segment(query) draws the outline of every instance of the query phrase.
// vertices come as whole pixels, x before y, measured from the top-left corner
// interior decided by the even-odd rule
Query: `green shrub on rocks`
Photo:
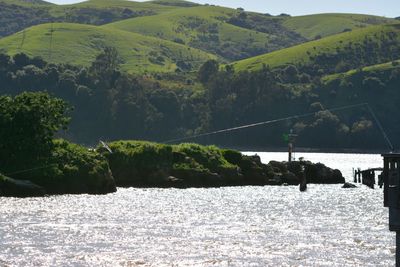
[[[100,146],[96,149],[107,158],[117,185],[125,187],[178,187],[182,188],[193,187],[208,187],[254,185],[280,185],[284,183],[298,185],[305,175],[309,175],[310,182],[319,183],[340,183],[342,178],[340,171],[330,169],[321,164],[314,164],[307,162],[296,162],[290,163],[273,161],[268,164],[263,164],[259,156],[246,156],[235,150],[220,149],[214,146],[205,146],[188,143],[176,145],[170,145],[141,141],[117,141],[109,144],[111,153],[105,148]],[[315,171],[311,171],[314,165]]]
[[[223,184],[222,178],[229,179],[234,178],[238,176],[238,167],[230,163],[225,159],[221,150],[214,146],[204,146],[193,144],[168,145],[142,141],[117,141],[109,144],[112,153],[101,147],[98,148],[108,159],[113,175],[118,186],[128,186],[147,187],[151,186],[160,187],[178,186],[176,187],[201,186],[219,186]]]
[[[189,185],[198,187],[203,186],[208,187],[212,186],[235,185],[242,176],[239,167],[229,162],[223,155],[223,151],[215,146],[205,146],[189,143],[186,143],[173,146],[174,154],[179,153],[185,156],[183,160],[175,158],[172,174],[175,177],[186,180]]]
[[[240,152],[235,150],[229,149],[222,149],[221,151],[224,158],[230,163],[234,165],[238,165],[241,163],[243,156]]]
[[[47,194],[81,194],[85,193],[92,194],[103,194],[117,191],[116,190],[115,182],[113,178],[107,161],[105,157],[95,151],[91,151],[82,146],[70,143],[64,140],[54,140],[54,147],[51,158],[45,161],[37,168],[16,174],[12,177],[22,180],[28,180],[39,186],[43,187]]]
[[[183,153],[188,157],[192,159],[202,167],[207,170],[214,172],[218,172],[224,169],[234,169],[238,167],[228,162],[224,156],[223,151],[215,146],[203,146],[198,144],[186,143],[173,146],[174,152],[179,153]]]
[[[102,147],[98,148],[108,159],[113,175],[118,186],[139,186],[149,184],[161,184],[163,180],[169,175],[173,162],[172,146],[142,141],[117,141],[108,144],[113,153],[110,153]]]
[[[82,193],[101,194],[115,192],[116,190],[115,182],[112,175],[107,161],[105,157],[95,151],[91,151],[82,146],[70,143],[64,140],[55,140],[55,151],[53,154],[53,161],[57,163],[59,177],[64,181],[65,185],[71,193]]]
[[[173,146],[173,150],[176,154],[179,153],[186,156],[184,159],[175,157],[174,164],[174,169],[181,169],[185,165],[184,169],[196,169],[202,171],[207,171],[211,173],[222,173],[226,171],[236,170],[237,166],[227,161],[223,154],[222,150],[214,146],[204,146],[196,144],[185,143]],[[189,168],[185,168],[186,166]]]

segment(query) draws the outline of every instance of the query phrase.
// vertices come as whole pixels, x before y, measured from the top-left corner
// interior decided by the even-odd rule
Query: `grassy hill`
[[[271,51],[274,43],[279,41],[279,32],[272,34],[251,30],[228,23],[231,18],[238,15],[241,11],[227,8],[212,6],[201,6],[176,10],[154,16],[143,17],[125,20],[103,26],[109,28],[114,28],[153,36],[185,44],[209,52],[216,54],[227,60],[233,60],[245,58]],[[291,45],[289,41],[286,45]]]
[[[330,13],[325,14],[320,14],[290,17],[285,18],[282,24],[289,29],[298,33],[309,40],[312,40],[320,37],[324,37],[359,28],[368,27],[366,26],[385,24],[396,22],[394,19],[376,16],[359,14],[350,14]]]
[[[345,79],[350,77],[360,72],[367,73],[365,74],[371,73],[384,72],[393,70],[398,69],[400,69],[400,58],[399,60],[395,60],[388,62],[380,64],[377,64],[356,69],[353,69],[343,73],[337,73],[329,75],[324,76],[321,80],[325,83],[328,83],[334,80],[339,79]]]
[[[140,33],[186,44],[218,55],[228,61],[242,59],[296,45],[309,40],[339,33],[372,25],[392,23],[397,20],[377,16],[350,14],[322,14],[296,17],[284,16],[273,16],[214,6],[199,6],[190,8],[176,10],[153,16],[141,17],[120,21],[106,25],[104,27],[113,27],[128,31]]]
[[[354,68],[386,62],[396,59],[398,56],[400,48],[400,23],[395,24],[372,26],[323,38],[319,40],[309,42],[263,55],[236,62],[233,65],[237,71],[261,69],[264,64],[272,67],[276,67],[291,64],[304,67],[313,68],[315,72],[321,70],[320,74],[327,73],[342,72]]]
[[[176,10],[157,15],[124,20],[106,25],[103,27],[114,28],[149,35],[184,44],[215,54],[228,61],[236,60],[258,55],[292,45],[305,41],[298,36],[288,33],[285,27],[275,27],[276,24],[272,25],[272,20],[262,15],[258,15],[255,13],[245,13],[239,10],[215,6],[199,6],[190,8]],[[241,20],[246,16],[252,22],[257,19],[259,24],[250,24]],[[260,23],[260,21],[267,30],[256,28]],[[259,19],[268,19],[264,21]]]
[[[30,7],[39,6],[52,6],[56,4],[54,4],[46,1],[38,0],[0,0],[0,2],[4,3],[9,4],[17,5]]]
[[[325,36],[373,24],[379,24],[391,22],[396,20],[374,16],[349,14],[323,14],[297,17],[283,16],[275,16],[222,7],[206,5],[201,5],[191,2],[179,0],[158,0],[143,2],[138,2],[123,0],[91,0],[69,5],[58,5],[39,0],[0,0],[0,37],[7,36],[34,25],[53,22],[63,22],[105,26],[156,37],[197,48],[216,55],[228,62],[252,57],[296,45],[315,38],[317,36]]]
[[[189,7],[198,6],[199,4],[192,2],[180,0],[155,0],[149,2],[152,3],[156,4],[169,6],[184,7]]]
[[[21,52],[23,52],[31,56],[40,56],[49,62],[60,63],[67,63],[79,65],[88,66],[102,50],[105,46],[112,46],[116,48],[120,54],[124,62],[122,68],[130,72],[142,72],[146,71],[155,72],[167,72],[176,70],[177,65],[189,71],[191,67],[196,68],[205,61],[215,57],[202,51],[187,47],[183,45],[134,33],[126,32],[114,29],[109,29],[86,25],[63,23],[55,23],[53,24],[44,24],[32,27],[8,37],[0,39],[0,49],[12,55]],[[182,65],[182,61],[188,64],[192,66]]]
[[[151,12],[152,14],[156,14],[176,9],[176,6],[172,6],[162,5],[152,2],[139,2],[124,0],[90,0],[88,1],[84,1],[79,3],[66,5],[56,5],[52,11],[56,14],[65,10],[70,11],[74,11],[85,8],[92,9],[111,9],[118,8],[127,9],[133,11],[142,11]]]
[[[99,25],[134,17],[153,15],[185,7],[179,6],[162,5],[148,2],[137,2],[121,0],[92,0],[70,5],[58,5],[38,0],[0,0],[0,37],[10,35],[19,31],[27,27],[44,23],[55,22],[67,22],[88,24],[95,25]]]
[[[58,5],[39,0],[0,0],[0,37],[9,36],[0,42],[0,49],[12,52],[25,51],[31,55],[40,55],[46,57],[50,41],[38,36],[50,36],[45,26],[34,28],[38,35],[35,40],[29,38],[21,47],[22,39],[27,38],[27,33],[33,31],[32,27],[11,37],[11,35],[31,26],[52,23],[76,23],[88,25],[102,25],[101,29],[82,26],[76,35],[82,37],[83,42],[74,37],[71,29],[62,33],[69,36],[66,40],[78,40],[83,44],[92,43],[96,34],[107,36],[123,35],[122,31],[126,31],[127,43],[135,43],[132,49],[119,36],[117,44],[113,45],[112,38],[106,37],[99,46],[109,45],[118,46],[124,57],[129,58],[131,53],[125,51],[138,49],[143,59],[140,63],[133,64],[126,58],[126,69],[133,67],[131,71],[138,72],[138,67],[133,65],[150,66],[143,69],[155,70],[164,69],[169,63],[168,71],[174,69],[173,64],[181,60],[190,58],[190,63],[195,67],[212,53],[223,62],[229,62],[245,59],[249,59],[236,64],[238,69],[247,69],[260,68],[266,59],[268,65],[275,66],[289,63],[304,64],[315,61],[314,57],[318,57],[323,53],[331,54],[338,49],[346,49],[348,43],[357,42],[361,40],[344,41],[347,39],[357,38],[357,28],[369,29],[368,25],[374,24],[391,23],[397,20],[374,16],[351,14],[323,14],[295,17],[283,15],[275,16],[216,6],[203,5],[181,0],[158,0],[143,2],[138,2],[123,0],[92,0],[70,5]],[[161,56],[172,60],[168,63],[156,60],[162,52],[158,45],[165,42],[168,47],[177,47],[172,51],[185,50],[180,56],[173,55]],[[99,51],[97,47],[87,54],[83,52],[82,57],[68,59],[67,62],[87,65]],[[304,43],[318,36],[332,35],[344,31],[355,31],[345,35],[316,43]],[[70,50],[60,45],[50,60],[65,60],[67,54],[62,56],[62,49]],[[24,44],[29,42],[42,43],[42,50],[38,46],[34,49]],[[148,36],[146,47],[142,52],[139,42]],[[205,52],[200,56],[198,49]],[[179,64],[186,69],[191,67]],[[294,47],[286,50],[278,51],[289,47]],[[150,57],[150,63],[144,59]],[[157,48],[151,53],[150,48]],[[59,36],[61,41],[65,38]],[[188,47],[193,48],[189,52]],[[371,64],[377,62],[365,62]],[[154,57],[149,56],[150,52]]]

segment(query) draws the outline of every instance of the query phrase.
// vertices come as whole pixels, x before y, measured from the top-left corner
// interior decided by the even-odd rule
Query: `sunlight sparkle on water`
[[[297,187],[247,187],[179,190],[175,189],[119,189],[117,193],[104,196],[74,195],[29,199],[0,198],[0,265],[13,266],[178,266],[394,266],[394,234],[388,231],[387,211],[382,204],[382,191],[378,189],[372,190],[365,187],[354,189],[341,189],[339,185],[309,185],[308,192],[300,193]],[[380,155],[330,154],[310,154],[299,155],[314,162],[319,161],[331,167],[340,168],[350,182],[352,167],[374,167],[382,165]],[[265,162],[271,159],[284,160],[287,153],[258,153]]]

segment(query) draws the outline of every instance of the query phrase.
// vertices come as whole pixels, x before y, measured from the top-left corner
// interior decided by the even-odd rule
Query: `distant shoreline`
[[[296,147],[294,151],[296,153],[332,153],[355,154],[380,154],[389,152],[389,150],[381,149],[361,149],[339,148],[331,148],[333,149],[325,148],[320,149],[318,148]],[[286,147],[255,147],[251,146],[249,147],[233,146],[235,147],[228,147],[242,152],[286,152],[288,151]]]

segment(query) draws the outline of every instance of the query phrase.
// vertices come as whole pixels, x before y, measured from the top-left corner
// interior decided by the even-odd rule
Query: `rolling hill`
[[[114,29],[109,29],[86,25],[63,23],[56,23],[52,24],[44,24],[32,27],[8,37],[0,39],[0,50],[12,55],[21,52],[31,56],[39,56],[50,62],[59,63],[66,63],[85,66],[89,66],[98,54],[107,46],[111,46],[116,48],[122,57],[123,63],[122,68],[130,72],[168,72],[175,71],[178,67],[185,70],[196,68],[205,61],[216,57],[202,51],[179,44],[134,33],[126,32]]]
[[[263,65],[267,65],[273,68],[290,64],[309,68],[313,74],[320,72],[319,74],[326,74],[346,71],[350,69],[376,64],[382,63],[397,59],[400,49],[400,23],[395,24],[372,26],[351,31],[327,37],[270,53],[255,57],[236,62],[232,64],[237,71],[262,69]]]
[[[55,4],[46,1],[40,0],[1,0],[0,2],[4,3],[9,4],[20,6],[34,7],[37,6],[55,6]]]
[[[229,21],[233,18],[240,16],[243,12],[239,10],[214,6],[200,6],[189,8],[176,10],[157,15],[124,20],[103,26],[109,28],[115,28],[132,32],[135,32],[181,43],[215,54],[228,61],[246,58],[292,45],[305,41],[299,37],[287,34],[285,30],[281,30],[270,29],[273,31],[269,33],[235,25]]]
[[[182,57],[172,56],[171,62],[178,62],[178,58],[185,58],[194,51],[192,58],[198,58],[201,49],[208,58],[212,54],[224,63],[245,59],[249,60],[235,64],[240,69],[245,62],[259,61],[267,53],[272,58],[268,64],[272,66],[278,61],[286,63],[304,61],[314,56],[319,56],[322,50],[305,48],[310,44],[303,44],[314,37],[322,37],[346,31],[353,31],[374,24],[391,23],[398,20],[366,15],[348,14],[323,14],[294,17],[286,15],[274,16],[241,10],[208,5],[203,5],[181,0],[158,0],[143,2],[138,2],[123,0],[92,0],[70,5],[58,5],[39,0],[0,0],[0,37],[9,36],[4,40],[0,39],[0,49],[7,51],[25,51],[31,55],[40,55],[46,57],[44,50],[48,50],[49,42],[39,38],[28,40],[34,43],[43,43],[43,51],[17,45],[32,28],[22,31],[31,26],[52,23],[73,23],[84,24],[82,28],[85,32],[82,43],[93,42],[93,36],[101,31],[104,36],[118,35],[123,36],[122,31],[126,31],[127,43],[134,43],[132,36],[141,40],[147,36],[147,46],[143,53],[139,47],[131,48],[140,50],[143,58],[150,58],[156,65],[142,61],[139,65],[148,64],[150,70],[159,70],[163,65],[148,56],[150,48],[156,47],[165,42],[168,46],[181,47],[175,50],[193,48],[188,52]],[[86,65],[98,51],[92,50],[89,54],[81,53],[88,58],[70,59],[66,61]],[[127,58],[129,47],[121,38],[116,38],[122,54]],[[63,60],[61,45],[51,59]],[[343,35],[343,40],[339,40],[340,45],[330,39],[335,49],[342,46],[341,42],[347,37]],[[39,31],[39,36],[43,36],[42,30],[49,26],[34,28]],[[88,27],[84,25],[102,25],[101,29]],[[193,68],[199,64],[193,59],[189,62]],[[304,46],[282,51],[279,50],[292,47],[300,44]],[[111,44],[111,38],[106,37],[104,43]],[[160,48],[152,53],[157,59]],[[126,69],[135,65],[126,62]],[[307,50],[305,56],[300,52],[303,48]],[[190,68],[189,64],[179,64],[185,68]],[[132,72],[136,72],[139,68],[133,67]],[[73,37],[71,28],[68,35]],[[174,67],[166,67],[169,72]],[[251,57],[262,55],[259,59]],[[280,58],[275,61],[274,55]],[[203,57],[197,62],[203,62]],[[89,29],[94,30],[92,35]]]
[[[287,28],[298,33],[302,36],[309,40],[324,37],[359,28],[362,28],[373,25],[387,24],[395,22],[397,21],[394,19],[376,16],[359,14],[348,14],[329,13],[325,14],[320,14],[290,17],[286,18],[282,23]]]
[[[151,2],[137,2],[121,0],[92,0],[70,5],[58,5],[38,0],[0,0],[0,37],[10,35],[30,26],[51,22],[67,22],[88,24],[95,25],[99,25],[134,17],[153,15],[169,11],[180,8],[185,8],[182,6],[177,6],[158,4]]]
[[[363,67],[364,68],[353,69],[343,73],[337,73],[329,75],[326,76],[322,78],[323,83],[328,83],[334,80],[339,79],[345,79],[350,77],[358,73],[362,72],[368,75],[370,73],[384,72],[393,70],[398,69],[400,70],[400,59],[398,60],[394,60],[389,62]]]
[[[375,16],[351,14],[323,14],[295,17],[285,15],[275,16],[216,6],[203,5],[181,0],[158,0],[143,2],[138,2],[123,0],[91,0],[69,5],[58,5],[39,0],[0,0],[0,37],[10,35],[31,26],[54,22],[63,22],[96,25],[103,25],[108,28],[114,28],[159,38],[196,48],[218,56],[222,61],[229,62],[243,59],[267,53],[296,45],[318,37],[322,37],[374,24],[388,23],[396,20]]]
[[[179,9],[174,11],[157,15],[130,19],[106,25],[104,27],[109,29],[113,28],[152,36],[184,44],[218,55],[227,60],[231,60],[243,58],[262,53],[270,39],[268,35],[263,33],[257,33],[253,31],[232,25],[224,22],[236,12],[235,10],[221,7],[202,6],[183,9]]]
[[[134,12],[146,12],[149,14],[157,14],[173,10],[179,8],[178,6],[168,5],[164,5],[153,2],[139,2],[124,0],[90,0],[74,4],[64,5],[57,5],[53,6],[52,13],[58,15],[63,12],[75,12],[80,9],[100,9],[104,10],[115,9],[125,9],[130,10]]]
[[[186,44],[220,56],[228,61],[242,59],[296,45],[313,39],[317,36],[322,37],[372,25],[390,23],[397,20],[368,15],[346,14],[322,14],[297,17],[283,16],[273,16],[214,6],[200,6],[191,8],[180,9],[153,16],[140,17],[121,21],[105,25],[104,27],[111,27],[161,38]]]
[[[170,6],[181,7],[190,7],[197,6],[201,5],[193,2],[192,2],[181,0],[156,0],[152,1],[148,1],[151,3],[162,5]]]

